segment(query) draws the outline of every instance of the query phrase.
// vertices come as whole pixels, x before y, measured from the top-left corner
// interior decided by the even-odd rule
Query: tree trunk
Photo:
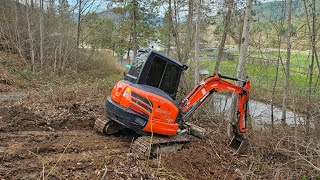
[[[272,89],[271,101],[270,105],[271,109],[271,127],[272,129],[271,130],[273,135],[274,125],[274,105],[275,95],[275,91],[278,80],[279,70],[279,66],[281,58],[281,39],[282,41],[281,37],[280,32],[279,30],[278,39],[278,58],[276,64],[276,75],[274,83]]]
[[[31,65],[31,68],[32,72],[35,72],[35,59],[34,44],[33,40],[32,23],[32,16],[33,10],[32,12],[33,1],[31,0],[31,8],[30,5],[29,6],[28,2],[27,0],[25,1],[26,7],[26,11],[28,31],[29,40],[30,48]],[[28,8],[32,9],[31,10],[29,14],[29,10]]]
[[[315,5],[315,0],[312,1],[312,6],[311,4],[312,10],[312,26],[311,28],[309,17],[307,6],[305,0],[303,0],[305,12],[306,14],[306,19],[310,36],[311,45],[312,53],[312,58],[311,63],[309,69],[309,73],[308,92],[308,103],[307,107],[308,111],[306,119],[306,139],[309,140],[310,136],[310,122],[313,114],[311,113],[313,112],[312,107],[312,97],[311,99],[312,94],[313,70],[315,58],[317,58],[316,45],[316,31],[315,26],[316,22]],[[316,122],[315,125],[315,132],[318,132],[320,128],[319,127],[319,123]]]
[[[42,71],[43,63],[43,45],[44,37],[43,33],[44,31],[43,16],[43,10],[44,12],[43,4],[43,0],[40,0],[40,4],[39,17],[39,24],[40,40],[40,68]]]
[[[132,49],[128,48],[127,51],[127,59],[129,65],[130,63],[130,50]]]
[[[247,54],[248,44],[249,32],[251,19],[252,13],[252,0],[247,0],[246,3],[246,8],[243,26],[241,42],[240,52],[237,70],[237,78],[241,79],[245,79],[245,66]],[[232,102],[230,110],[230,116],[228,128],[228,135],[230,139],[234,136],[233,132],[233,128],[236,124],[237,123],[236,118],[237,107],[238,95],[233,93],[232,98]]]
[[[169,5],[168,10],[168,15],[167,19],[168,23],[168,27],[167,38],[168,38],[167,47],[166,53],[169,55],[170,55],[171,47],[171,34],[173,33],[173,29],[172,14],[171,0],[168,1]]]
[[[199,77],[199,62],[200,44],[200,35],[201,13],[201,0],[197,0],[197,14],[196,25],[195,42],[195,56],[194,60],[195,64],[195,72],[194,76],[195,80],[195,87],[198,83],[200,78]]]
[[[17,3],[15,3],[15,32],[17,36],[16,38],[17,40],[17,50],[21,59],[28,65],[30,64],[26,61],[26,60],[23,54],[23,48],[24,48],[22,44],[23,40],[21,39],[19,27],[20,27],[19,24],[20,24],[19,13],[21,7],[20,6],[20,0],[16,0]]]
[[[288,98],[290,87],[289,80],[290,82],[290,65],[291,47],[291,43],[292,27],[291,23],[292,5],[292,0],[288,0],[287,3],[288,21],[288,25],[287,44],[287,53],[285,71],[285,80],[283,89],[284,89],[283,93],[282,112],[282,116],[281,121],[282,125],[285,125],[286,123],[286,112],[287,108]]]
[[[283,20],[280,20],[280,27],[278,31],[278,56],[276,64],[276,75],[274,83],[272,89],[271,101],[270,105],[271,109],[271,133],[273,136],[274,128],[274,110],[275,92],[278,81],[279,71],[280,60],[282,63],[281,50],[281,46],[282,40],[281,33],[281,29],[283,29]],[[284,13],[284,10],[283,11]]]
[[[192,48],[192,38],[193,26],[192,22],[193,16],[193,6],[194,2],[193,0],[189,0],[188,3],[188,11],[187,26],[185,38],[186,46],[184,46],[183,52],[183,56],[182,58],[185,63],[189,58],[190,53]],[[198,9],[197,10],[198,12]],[[198,15],[197,16],[198,18]]]
[[[65,47],[63,41],[64,36],[63,38],[62,34],[66,34],[64,32],[64,18],[65,10],[64,8],[65,4],[65,0],[59,0],[60,7],[59,11],[60,17],[60,30],[59,47],[59,59],[58,64],[60,72],[62,72],[64,71],[65,61],[66,58],[63,56],[63,52],[64,46],[66,49],[66,45]],[[80,32],[77,32],[77,43],[80,43],[80,38],[81,28],[77,30]],[[77,55],[78,57],[78,52],[79,44],[77,44]],[[78,15],[78,20],[81,21],[81,16],[79,17]],[[80,25],[81,27],[81,23],[79,23]],[[81,9],[82,8],[78,9],[81,10]],[[79,0],[81,1],[83,0]],[[78,58],[77,59],[78,61]]]
[[[81,21],[82,7],[82,1],[84,0],[78,0],[79,7],[78,8],[78,12],[79,10],[77,20],[78,21],[77,24],[77,34],[76,47],[79,48],[80,42],[81,25]]]
[[[316,11],[316,1],[314,0],[312,2],[312,19],[313,17],[312,26],[312,42],[313,42],[312,46],[313,54],[312,58],[313,61],[316,60],[319,70],[319,74],[318,79],[320,76],[320,71],[318,57],[316,49],[316,40],[317,36],[316,29],[316,16],[317,18]],[[317,137],[319,137],[320,127],[320,123],[318,118],[315,122],[315,132],[317,132]],[[310,88],[310,101],[309,106],[310,104],[310,110],[312,105],[311,99],[311,95],[312,89]],[[312,61],[311,66],[311,70],[313,73],[313,65],[314,63]],[[310,87],[312,86],[312,82],[310,83]],[[312,78],[310,76],[310,80],[312,81]]]
[[[178,30],[179,29],[178,18],[179,13],[178,12],[177,0],[173,0],[174,8],[174,13],[175,17],[174,21],[176,22],[173,23],[173,19],[171,25],[172,27],[174,40],[175,40],[176,47],[176,51],[178,58],[179,61],[183,63],[185,63],[185,61],[182,57],[181,46],[180,42],[180,38]],[[171,0],[169,0],[169,9],[173,8],[171,6]],[[174,26],[173,24],[174,24],[176,25]]]
[[[82,6],[82,1],[84,0],[78,0],[79,7],[78,8],[77,26],[77,32],[76,47],[76,56],[75,56],[76,58],[74,63],[75,67],[75,69],[77,69],[79,61],[80,55],[79,56],[80,51],[79,50],[80,42],[81,26],[81,22]],[[60,44],[60,50],[61,48],[61,42]]]
[[[220,42],[218,54],[215,66],[214,72],[218,73],[220,64],[224,51],[225,43],[228,31],[229,31],[229,27],[231,16],[231,14],[233,6],[234,1],[232,0],[226,0],[228,10],[225,19],[225,21],[223,34]]]
[[[135,59],[137,52],[137,46],[138,48],[137,39],[137,31],[136,27],[137,15],[137,4],[136,0],[133,0],[133,30],[132,34],[133,48],[134,53],[133,58],[134,59]]]
[[[167,45],[166,50],[166,54],[169,55],[170,55],[171,47],[171,31],[169,27],[167,34],[167,43],[166,47]]]

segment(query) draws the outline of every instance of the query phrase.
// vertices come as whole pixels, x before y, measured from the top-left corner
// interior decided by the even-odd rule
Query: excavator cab
[[[181,72],[188,69],[188,66],[184,65],[177,61],[159,52],[155,51],[151,49],[140,49],[137,53],[136,57],[133,62],[127,74],[125,75],[124,80],[130,81],[131,83],[136,84],[147,85],[159,89],[163,91],[168,95],[169,95],[172,100],[175,100],[179,83],[180,82]]]

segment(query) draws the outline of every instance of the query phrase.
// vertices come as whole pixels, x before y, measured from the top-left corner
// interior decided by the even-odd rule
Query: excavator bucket
[[[238,137],[234,136],[230,142],[228,146],[236,150],[235,154],[246,154],[248,151],[249,147],[249,143],[247,139],[246,138]]]

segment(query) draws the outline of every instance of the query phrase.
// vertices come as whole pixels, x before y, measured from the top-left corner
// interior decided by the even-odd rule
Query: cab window
[[[177,81],[179,73],[179,68],[176,66],[170,63],[167,63],[167,66],[163,76],[163,79],[161,83],[160,88],[161,89],[166,92],[170,95],[174,95],[176,93]]]
[[[157,56],[155,56],[152,62],[149,73],[146,80],[146,84],[160,89],[167,93],[169,95],[175,95],[177,86],[177,81],[179,74],[179,67],[171,63],[170,63],[163,59]]]
[[[146,80],[146,83],[151,86],[159,88],[160,83],[162,78],[163,73],[166,66],[166,61],[161,59],[160,57],[156,56],[155,56],[152,62],[150,70]]]
[[[147,52],[138,51],[138,52],[134,61],[133,62],[129,71],[128,74],[131,78],[137,79],[140,73],[145,62],[148,58],[149,53]]]

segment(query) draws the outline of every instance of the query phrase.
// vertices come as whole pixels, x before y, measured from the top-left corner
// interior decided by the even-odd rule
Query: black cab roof
[[[153,49],[147,48],[141,48],[143,49],[139,49],[138,52],[147,52],[151,54],[152,53],[156,54],[160,56],[170,62],[181,67],[182,68],[187,68],[186,65],[184,65],[178,61],[168,56],[163,53],[160,52]],[[185,70],[187,69],[182,69]]]

